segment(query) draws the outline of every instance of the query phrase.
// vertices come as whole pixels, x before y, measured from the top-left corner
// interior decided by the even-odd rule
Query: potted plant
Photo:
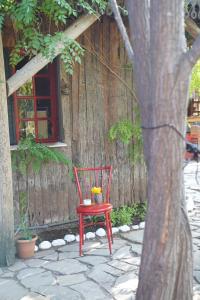
[[[91,192],[94,196],[94,200],[96,204],[102,204],[103,202],[102,192],[102,188],[100,187],[98,187],[94,186],[93,188],[92,186]]]
[[[17,235],[18,237],[16,241],[17,255],[21,258],[28,258],[34,255],[35,243],[38,237],[31,232],[33,231],[29,229],[29,198],[28,179],[29,173],[31,170],[38,174],[43,164],[51,162],[62,163],[68,166],[68,170],[70,175],[72,174],[72,164],[70,160],[66,158],[64,154],[41,143],[36,143],[32,134],[28,134],[26,138],[21,139],[16,150],[12,152],[12,166],[14,171],[16,171],[18,176],[22,176],[23,180],[25,180],[25,191],[19,192],[19,205],[20,225],[17,231]]]
[[[20,223],[19,229],[20,233],[20,237],[16,240],[16,248],[18,257],[24,259],[32,257],[34,254],[35,244],[37,239],[37,235],[34,235],[30,229],[29,230],[28,221],[28,207],[27,196],[25,192],[21,192],[19,196],[19,203]]]

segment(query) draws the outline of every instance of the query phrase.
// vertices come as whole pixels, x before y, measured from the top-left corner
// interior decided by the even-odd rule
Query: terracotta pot
[[[34,256],[34,250],[36,241],[38,237],[35,234],[32,239],[33,240],[27,240],[19,239],[16,241],[17,255],[20,258],[24,259],[29,258],[33,256]]]

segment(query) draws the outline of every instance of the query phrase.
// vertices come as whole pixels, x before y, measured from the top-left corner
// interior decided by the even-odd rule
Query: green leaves
[[[37,0],[23,0],[19,1],[9,0],[0,0],[0,30],[3,26],[5,16],[13,25],[16,38],[16,47],[12,50],[10,58],[10,63],[14,68],[25,55],[31,57],[41,52],[44,56],[53,60],[55,55],[56,41],[63,35],[60,33],[68,22],[68,19],[71,23],[72,18],[77,17],[83,13],[95,14],[97,12],[103,13],[108,2],[104,0],[80,0],[76,1],[54,0],[45,0],[41,1]],[[65,65],[65,69],[69,74],[73,74],[73,69],[75,62],[81,63],[81,56],[83,55],[84,51],[77,42],[68,39],[65,43],[61,57]]]
[[[190,96],[192,96],[192,93],[196,92],[196,93],[200,94],[200,60],[198,60],[198,61],[193,68],[191,78],[190,86],[189,90],[190,92]]]
[[[81,63],[81,57],[82,57],[84,53],[84,49],[79,45],[79,43],[74,40],[68,38],[64,44],[64,47],[61,56],[61,58],[64,64],[66,72],[70,74],[71,76],[73,73],[73,67],[75,63],[76,62]]]
[[[24,30],[26,28],[23,26],[32,25],[36,22],[37,18],[36,14],[37,10],[37,0],[21,0],[16,6],[14,10],[14,13],[13,18],[15,21],[17,28]]]
[[[118,122],[111,127],[109,131],[109,136],[111,140],[115,140],[117,139],[121,140],[124,144],[129,144],[131,140],[132,136],[133,138],[134,128],[133,123],[129,120],[123,120]]]
[[[130,206],[126,205],[119,208],[113,209],[112,213],[111,214],[111,221],[113,226],[129,225],[133,223],[135,218],[138,222],[138,218],[140,221],[144,221],[146,213],[147,207],[146,201],[142,203],[136,203]]]
[[[143,160],[143,146],[142,133],[140,119],[139,113],[137,109],[135,111],[135,118],[134,123],[128,119],[122,120],[114,124],[110,129],[108,134],[111,141],[120,141],[126,145],[128,145],[128,148],[129,156],[133,164],[137,162],[142,162]]]
[[[72,171],[72,164],[71,162],[63,153],[49,147],[45,145],[40,143],[36,143],[33,136],[29,135],[28,137],[24,139],[19,142],[17,150],[12,152],[12,163],[13,169],[23,176],[27,175],[30,168],[36,173],[39,173],[43,164],[45,163],[53,162],[66,165],[68,168],[68,170],[71,177]]]
[[[0,31],[2,29],[4,21],[4,16],[0,14]]]
[[[42,2],[41,0],[41,5],[39,6],[39,10],[50,19],[55,22],[55,26],[59,26],[59,24],[66,24],[67,19],[72,16],[77,16],[77,13],[75,9],[76,8],[71,5],[70,5],[68,1],[62,0],[43,0]]]

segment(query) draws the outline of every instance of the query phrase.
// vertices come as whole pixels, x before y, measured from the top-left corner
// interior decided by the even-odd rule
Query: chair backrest
[[[78,168],[74,167],[74,172],[80,203],[81,204],[82,204],[84,199],[91,199],[93,203],[94,201],[94,194],[90,190],[94,187],[101,187],[103,198],[103,202],[107,202],[106,203],[110,202],[110,194],[111,182],[112,170],[112,166],[102,166],[104,167]]]

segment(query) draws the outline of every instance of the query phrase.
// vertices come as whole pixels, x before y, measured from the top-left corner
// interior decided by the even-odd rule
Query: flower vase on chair
[[[98,193],[100,194],[95,194],[94,197],[95,203],[98,204],[102,204],[103,202],[103,200],[102,193]]]
[[[102,189],[103,188],[99,187],[94,186],[93,188],[92,186],[91,192],[94,196],[94,201],[96,204],[100,204],[103,203],[102,190]]]

